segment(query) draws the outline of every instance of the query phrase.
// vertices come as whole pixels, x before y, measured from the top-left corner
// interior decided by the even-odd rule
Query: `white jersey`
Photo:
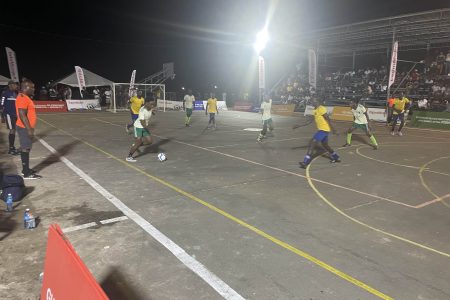
[[[262,119],[264,121],[270,119],[271,119],[271,111],[272,99],[270,99],[269,102],[265,102],[265,101],[261,103],[261,105],[260,109],[263,110]]]
[[[144,128],[141,123],[141,120],[146,121],[144,122],[147,127],[149,123],[152,116],[152,111],[148,111],[145,107],[141,107],[139,111],[139,113],[138,117],[134,123],[134,127],[137,128]]]
[[[195,98],[192,94],[192,96],[190,95],[186,95],[184,96],[185,108],[190,109],[192,109],[194,104]]]
[[[354,122],[357,124],[368,124],[368,122],[367,118],[365,114],[367,110],[363,105],[359,104],[358,104],[357,108],[351,110],[354,117]]]

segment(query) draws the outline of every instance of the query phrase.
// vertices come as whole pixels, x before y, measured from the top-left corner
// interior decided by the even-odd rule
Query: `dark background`
[[[178,91],[182,85],[197,90],[206,91],[216,84],[222,91],[235,92],[247,90],[256,83],[256,58],[252,45],[256,34],[268,19],[271,39],[264,54],[266,59],[267,81],[269,87],[304,56],[304,51],[290,45],[293,35],[302,31],[414,12],[449,7],[449,1],[392,1],[335,0],[295,1],[234,0],[134,1],[32,1],[2,3],[0,23],[0,74],[10,77],[4,47],[9,46],[16,52],[20,75],[33,79],[40,85],[64,77],[74,71],[74,65],[79,65],[100,75],[117,82],[129,82],[132,69],[137,69],[137,81],[162,69],[163,62],[175,62],[176,79],[167,83],[169,91]]]

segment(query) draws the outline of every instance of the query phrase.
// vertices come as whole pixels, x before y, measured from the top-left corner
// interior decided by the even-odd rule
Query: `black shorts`
[[[11,130],[16,128],[16,124],[17,118],[16,116],[13,116],[9,114],[5,113],[5,115],[4,115],[7,128]]]
[[[17,129],[17,133],[19,137],[20,145],[21,149],[31,149],[32,147],[32,141],[29,136],[26,128],[23,128],[19,126],[17,126],[16,129]]]

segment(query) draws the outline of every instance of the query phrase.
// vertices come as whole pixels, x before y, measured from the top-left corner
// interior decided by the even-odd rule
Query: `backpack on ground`
[[[1,183],[0,187],[2,191],[0,198],[4,201],[6,201],[7,195],[11,194],[13,198],[13,202],[16,202],[21,200],[23,196],[25,188],[24,181],[22,177],[18,175],[3,175],[1,179]]]

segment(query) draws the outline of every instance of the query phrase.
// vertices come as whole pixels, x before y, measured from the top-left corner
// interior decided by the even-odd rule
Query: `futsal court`
[[[450,132],[405,128],[403,137],[390,135],[387,127],[381,124],[373,126],[380,148],[374,151],[362,132],[354,132],[352,147],[340,148],[345,142],[345,131],[351,123],[335,123],[340,135],[331,136],[330,145],[341,155],[342,163],[331,164],[325,155],[318,155],[305,171],[298,166],[306,152],[308,143],[315,131],[315,124],[305,117],[274,116],[275,134],[260,143],[256,141],[261,124],[261,115],[247,112],[223,111],[217,117],[217,130],[206,129],[208,119],[203,112],[193,112],[192,127],[184,127],[184,112],[158,112],[151,120],[154,145],[142,148],[135,163],[126,162],[125,158],[133,141],[132,135],[125,134],[125,125],[129,120],[129,113],[80,113],[40,114],[37,133],[42,139],[34,145],[31,163],[45,178],[31,183],[36,187],[31,196],[34,207],[41,215],[43,228],[53,222],[59,223],[78,253],[106,291],[133,295],[130,299],[221,299],[372,299],[450,299]],[[163,151],[169,159],[159,162],[156,155]],[[303,124],[299,129],[291,130],[295,123]]]

